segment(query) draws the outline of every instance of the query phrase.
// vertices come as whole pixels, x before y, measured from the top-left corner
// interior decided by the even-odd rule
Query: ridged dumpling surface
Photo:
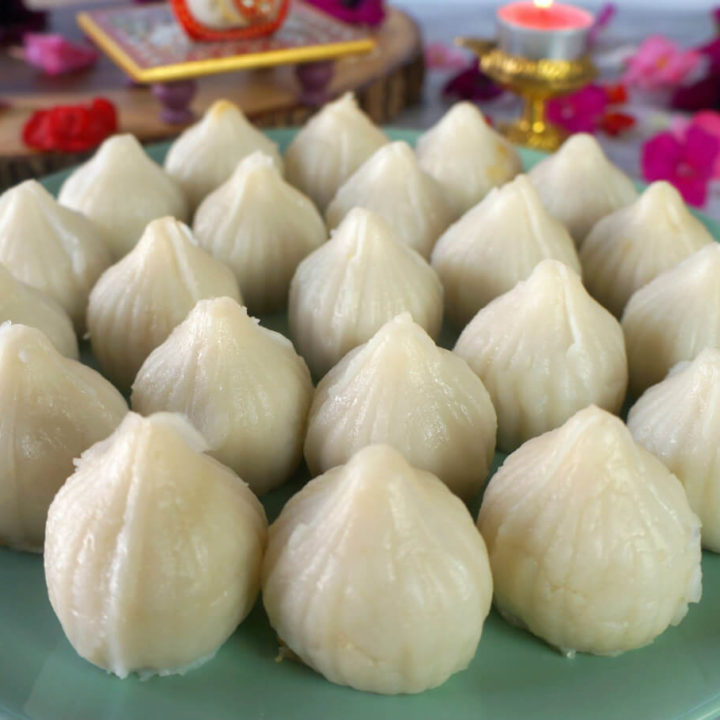
[[[630,179],[618,168],[609,161],[595,138],[588,134],[578,133],[566,140],[560,150],[546,158],[532,168],[529,174],[547,210],[565,225],[579,247],[598,220],[631,203],[637,198],[638,193]]]
[[[189,227],[169,216],[150,223],[135,248],[125,257],[106,271],[94,287],[89,300],[88,321],[92,350],[104,373],[121,388],[129,388],[138,370],[150,352],[163,342],[200,299],[227,296],[240,301],[237,282],[230,268],[195,245]]]
[[[67,357],[74,359],[78,359],[78,344],[72,322],[60,305],[43,293],[13,277],[6,267],[0,264],[0,324],[8,321],[33,327],[42,331],[51,341],[59,352]]]
[[[410,146],[404,142],[394,142],[382,147],[365,162],[339,189],[326,211],[326,218],[329,229],[337,227],[346,215],[355,207],[362,207],[380,214],[390,226],[398,238],[425,257],[429,257],[435,242],[453,219],[452,211],[440,184],[421,169]]]
[[[71,644],[84,659],[122,678],[133,672],[144,675],[181,673],[210,658],[250,611],[258,594],[263,551],[267,540],[267,523],[262,506],[245,484],[231,470],[204,454],[204,440],[182,416],[164,413],[145,418],[131,412],[112,436],[83,453],[73,474],[53,501],[48,517],[44,564],[50,602]]]
[[[84,332],[86,311],[89,293],[97,279],[113,260],[103,231],[80,213],[61,206],[36,180],[28,180],[6,191],[0,198],[0,260],[15,277],[46,294],[60,304],[73,321],[78,333]]]
[[[716,552],[720,552],[720,348],[706,348],[691,363],[679,363],[663,381],[647,390],[632,408],[628,416],[628,426],[636,441],[659,458],[680,480],[684,486],[691,507],[702,521],[702,541],[704,546]]]
[[[398,240],[388,224],[378,214],[357,207],[350,212],[328,242],[313,252],[299,264],[290,286],[289,309],[290,331],[296,346],[315,375],[322,375],[350,350],[370,339],[381,326],[399,314],[407,311],[434,339],[440,331],[443,309],[442,286],[435,272],[422,257]]]
[[[701,222],[691,214],[678,191],[667,182],[662,181],[651,184],[634,203],[601,219],[593,228],[583,244],[580,253],[585,283],[591,294],[616,316],[620,317],[627,302],[633,293],[663,272],[675,266],[687,257],[713,241],[713,237]]]
[[[612,412],[620,411],[624,398],[628,379],[627,361],[621,326],[615,318],[587,293],[578,274],[555,259],[539,263],[529,278],[482,309],[462,332],[454,351],[464,358],[482,380],[491,396],[498,416],[498,446],[507,452],[531,438],[561,425],[577,411],[593,403]]]
[[[388,138],[357,105],[357,101],[352,93],[346,93],[338,99],[327,104],[302,127],[293,139],[285,154],[286,176],[289,181],[314,201],[323,212],[341,185],[371,156],[381,147],[389,142]]]
[[[491,189],[505,184],[522,171],[522,164],[518,153],[508,141],[487,124],[481,111],[470,102],[459,102],[449,109],[439,122],[418,138],[416,152],[421,168],[437,180],[442,186],[457,218],[483,199]]]
[[[622,320],[627,348],[630,373],[630,390],[638,397],[646,388],[661,381],[675,364],[683,360],[693,360],[705,347],[720,347],[720,244],[714,242],[691,255],[674,268],[663,273],[634,293],[627,305]]]
[[[207,440],[211,454],[236,472],[259,495],[283,483],[300,463],[307,415],[313,392],[311,377],[305,362],[296,353],[290,341],[280,334],[264,328],[230,297],[200,300],[181,325],[177,326],[165,342],[152,352],[142,366],[134,382],[131,402],[133,410],[145,415],[164,410],[185,414]]]
[[[56,493],[73,471],[73,459],[93,444],[111,434],[127,412],[127,405],[117,390],[96,371],[59,353],[48,338],[39,329],[7,323],[0,326],[0,482],[0,544],[20,549],[42,551],[48,507]]]
[[[512,289],[518,282],[527,278],[538,263],[549,258],[561,261],[579,273],[581,269],[573,241],[565,227],[545,210],[536,191],[526,175],[521,175],[501,188],[491,190],[485,199],[466,213],[441,236],[433,250],[432,265],[443,281],[446,312],[456,326],[464,327],[479,310],[496,297]]]
[[[240,285],[244,301],[252,313],[265,313],[280,310],[286,306],[290,281],[299,262],[328,238],[324,221],[310,200],[283,180],[271,157],[258,151],[243,160],[228,181],[208,196],[198,209],[194,219],[193,231],[199,245],[231,267]]]
[[[164,167],[169,176],[175,180],[187,196],[191,210],[195,209],[205,197],[225,182],[233,173],[239,162],[255,151],[261,151],[271,158],[279,171],[283,171],[283,163],[275,143],[249,122],[238,106],[227,100],[218,100],[212,104],[200,121],[183,131],[170,147],[165,160]]]
[[[125,134],[113,136],[104,141],[93,157],[74,171],[63,184],[58,199],[61,204],[83,213],[97,224],[103,231],[109,247],[116,259],[121,258],[135,246],[148,223],[157,218],[171,216],[183,221],[189,218],[188,204],[183,191],[146,153],[134,135]]]
[[[377,443],[388,444],[398,450],[414,466],[437,475],[456,495],[468,499],[479,491],[489,471],[494,453],[497,423],[495,411],[486,389],[464,360],[448,350],[438,348],[426,332],[405,312],[386,324],[366,343],[345,356],[320,382],[314,395],[305,442],[305,457],[312,473],[316,474],[348,461],[360,448]]]
[[[688,611],[688,603],[698,602],[701,594],[700,524],[689,505],[681,484],[662,463],[636,443],[622,421],[597,407],[583,409],[558,429],[531,440],[509,456],[487,486],[477,523],[487,544],[494,581],[496,607],[507,618],[570,655],[577,651],[613,656],[649,644],[671,624],[678,624]]]
[[[465,668],[474,656],[491,601],[492,583],[485,546],[464,504],[430,473],[412,468],[400,454],[388,446],[374,445],[359,451],[347,464],[333,469],[310,482],[287,503],[272,527],[263,569],[263,601],[272,627],[296,655],[332,682],[367,691],[386,694],[413,693],[440,685],[452,674]]]

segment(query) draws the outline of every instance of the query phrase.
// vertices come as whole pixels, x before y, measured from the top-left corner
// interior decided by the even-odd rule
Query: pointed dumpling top
[[[557,152],[543,160],[530,170],[529,174],[545,206],[552,215],[565,224],[578,246],[582,243],[594,224],[603,217],[633,202],[639,195],[631,180],[618,168],[610,162],[595,138],[588,134],[578,133],[568,138]]]
[[[215,101],[198,122],[185,130],[172,144],[165,159],[165,170],[177,182],[187,195],[191,209],[196,208],[204,198],[228,179],[242,159],[259,149],[271,158],[281,173],[283,166],[276,144],[249,122],[238,106],[227,100]]]
[[[290,144],[285,154],[286,174],[289,181],[311,198],[320,209],[324,210],[339,188],[355,170],[381,147],[390,141],[387,137],[358,106],[354,95],[348,92],[336,100],[327,104],[302,127]]]
[[[479,309],[499,295],[512,289],[516,283],[527,278],[538,263],[544,259],[557,259],[580,273],[580,265],[572,238],[563,225],[545,210],[536,191],[526,175],[521,176],[499,188],[491,190],[484,200],[466,213],[441,236],[433,250],[432,264],[440,276],[444,286],[446,308],[450,317],[458,327],[463,327]]]
[[[470,102],[460,102],[452,106],[437,124],[424,133],[417,141],[416,151],[421,167],[443,186],[457,217],[484,198],[491,189],[506,183],[522,170],[522,164],[518,153],[507,140],[487,124],[480,110]]]
[[[436,240],[452,220],[452,214],[443,190],[439,183],[421,169],[411,148],[404,142],[394,142],[382,147],[363,164],[340,188],[327,209],[326,216],[328,225],[331,229],[337,226],[349,211],[355,207],[362,207],[380,214],[390,226],[398,238],[427,258]]]
[[[106,245],[107,237],[100,228],[80,213],[62,206],[36,180],[28,180],[6,191],[0,198],[0,260],[15,277],[47,294],[62,306],[71,318],[78,332],[84,332],[86,310],[89,292],[99,276],[112,263],[112,256]]]
[[[713,237],[701,222],[691,214],[678,191],[667,182],[661,181],[650,184],[638,199],[631,204],[601,219],[594,227],[582,245],[580,256],[588,289],[602,304],[619,317],[633,292],[712,241]]]
[[[136,138],[129,134],[113,136],[104,141],[93,157],[74,171],[63,184],[59,196],[59,203],[83,213],[100,226],[106,234],[110,248],[116,258],[122,257],[137,243],[146,226],[151,220],[164,216],[172,216],[185,221],[188,217],[188,207],[184,192],[145,152]]]
[[[529,278],[481,309],[459,336],[455,349],[481,378],[492,398],[498,415],[498,444],[504,451],[510,451],[530,438],[557,427],[579,410],[593,403],[614,412],[620,411],[627,386],[627,360],[620,323],[587,293],[577,273],[557,260],[544,260],[536,266]]]
[[[387,223],[378,214],[356,207],[347,215],[330,240],[305,258],[299,265],[291,283],[289,303],[290,329],[298,350],[316,375],[322,375],[348,351],[368,340],[386,322],[405,310],[433,337],[437,337],[442,321],[442,286],[435,272],[423,258],[397,239]]]
[[[173,218],[162,218],[150,223],[137,245],[130,253],[104,273],[91,293],[88,311],[88,324],[93,352],[104,371],[121,387],[128,388],[143,362],[153,349],[162,343],[176,325],[182,321],[198,300],[210,297],[228,296],[236,300],[240,299],[237,282],[230,268],[196,246],[189,228]]]
[[[285,308],[290,281],[299,262],[328,238],[322,217],[310,200],[283,179],[270,157],[262,152],[256,151],[241,161],[230,178],[203,201],[194,218],[193,231],[200,245],[232,268],[240,285],[244,300],[252,313],[274,312]]]
[[[720,244],[711,242],[673,268],[659,275],[632,295],[623,314],[622,323],[627,345],[631,391],[637,396],[648,387],[660,381],[678,361],[694,359],[705,347],[720,347]]]

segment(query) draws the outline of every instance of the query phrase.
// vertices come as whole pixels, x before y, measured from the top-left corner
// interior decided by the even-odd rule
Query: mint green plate
[[[381,697],[334,685],[304,666],[292,661],[276,662],[277,644],[260,604],[209,663],[181,677],[116,679],[79,658],[65,638],[48,602],[40,557],[0,549],[0,717],[39,720],[319,720],[531,720],[707,720],[720,716],[720,557],[705,552],[703,562],[704,583],[702,603],[693,606],[680,626],[667,630],[653,645],[612,659],[580,655],[570,661],[530,635],[506,624],[494,611],[488,619],[477,654],[470,666],[439,688],[414,696]],[[286,500],[307,478],[302,475],[264,500],[271,520],[275,517]],[[292,129],[267,132],[284,147],[293,135]],[[67,173],[59,173],[44,180],[48,188],[56,192]],[[417,132],[390,130],[391,137],[414,142]],[[527,167],[540,159],[538,154],[521,151]],[[163,158],[167,145],[156,146],[149,151],[157,160]],[[716,238],[720,239],[720,225],[702,217]],[[477,513],[477,500],[470,509]]]

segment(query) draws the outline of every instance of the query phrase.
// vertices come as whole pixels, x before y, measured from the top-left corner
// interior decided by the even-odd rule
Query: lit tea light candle
[[[576,60],[587,53],[589,31],[594,21],[593,14],[572,5],[555,3],[551,0],[534,0],[534,2],[524,1],[511,3],[500,8],[497,13],[499,47],[508,54],[521,56],[530,59]]]

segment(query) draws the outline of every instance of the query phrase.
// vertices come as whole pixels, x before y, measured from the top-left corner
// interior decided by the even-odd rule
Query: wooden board
[[[142,142],[151,142],[175,136],[183,126],[170,126],[160,121],[160,105],[146,86],[128,86],[126,76],[105,57],[91,70],[59,78],[45,78],[20,61],[5,54],[0,60],[0,98],[10,102],[10,107],[0,111],[0,190],[29,177],[34,177],[80,162],[86,155],[31,152],[22,144],[21,127],[33,110],[56,104],[83,103],[100,94],[111,99],[119,109],[121,130],[135,134]],[[343,58],[337,61],[330,91],[334,96],[348,90],[355,91],[362,106],[377,123],[386,123],[405,107],[420,101],[424,72],[421,37],[415,24],[407,15],[391,8],[387,19],[377,34],[377,48],[370,54]],[[198,90],[191,107],[200,114],[216,99],[226,97],[239,104],[247,115],[259,126],[281,126],[302,124],[315,109],[299,104],[299,86],[292,67],[279,67],[274,69],[243,71],[198,79]],[[56,27],[69,36],[80,36],[74,25],[74,12],[57,12]]]

